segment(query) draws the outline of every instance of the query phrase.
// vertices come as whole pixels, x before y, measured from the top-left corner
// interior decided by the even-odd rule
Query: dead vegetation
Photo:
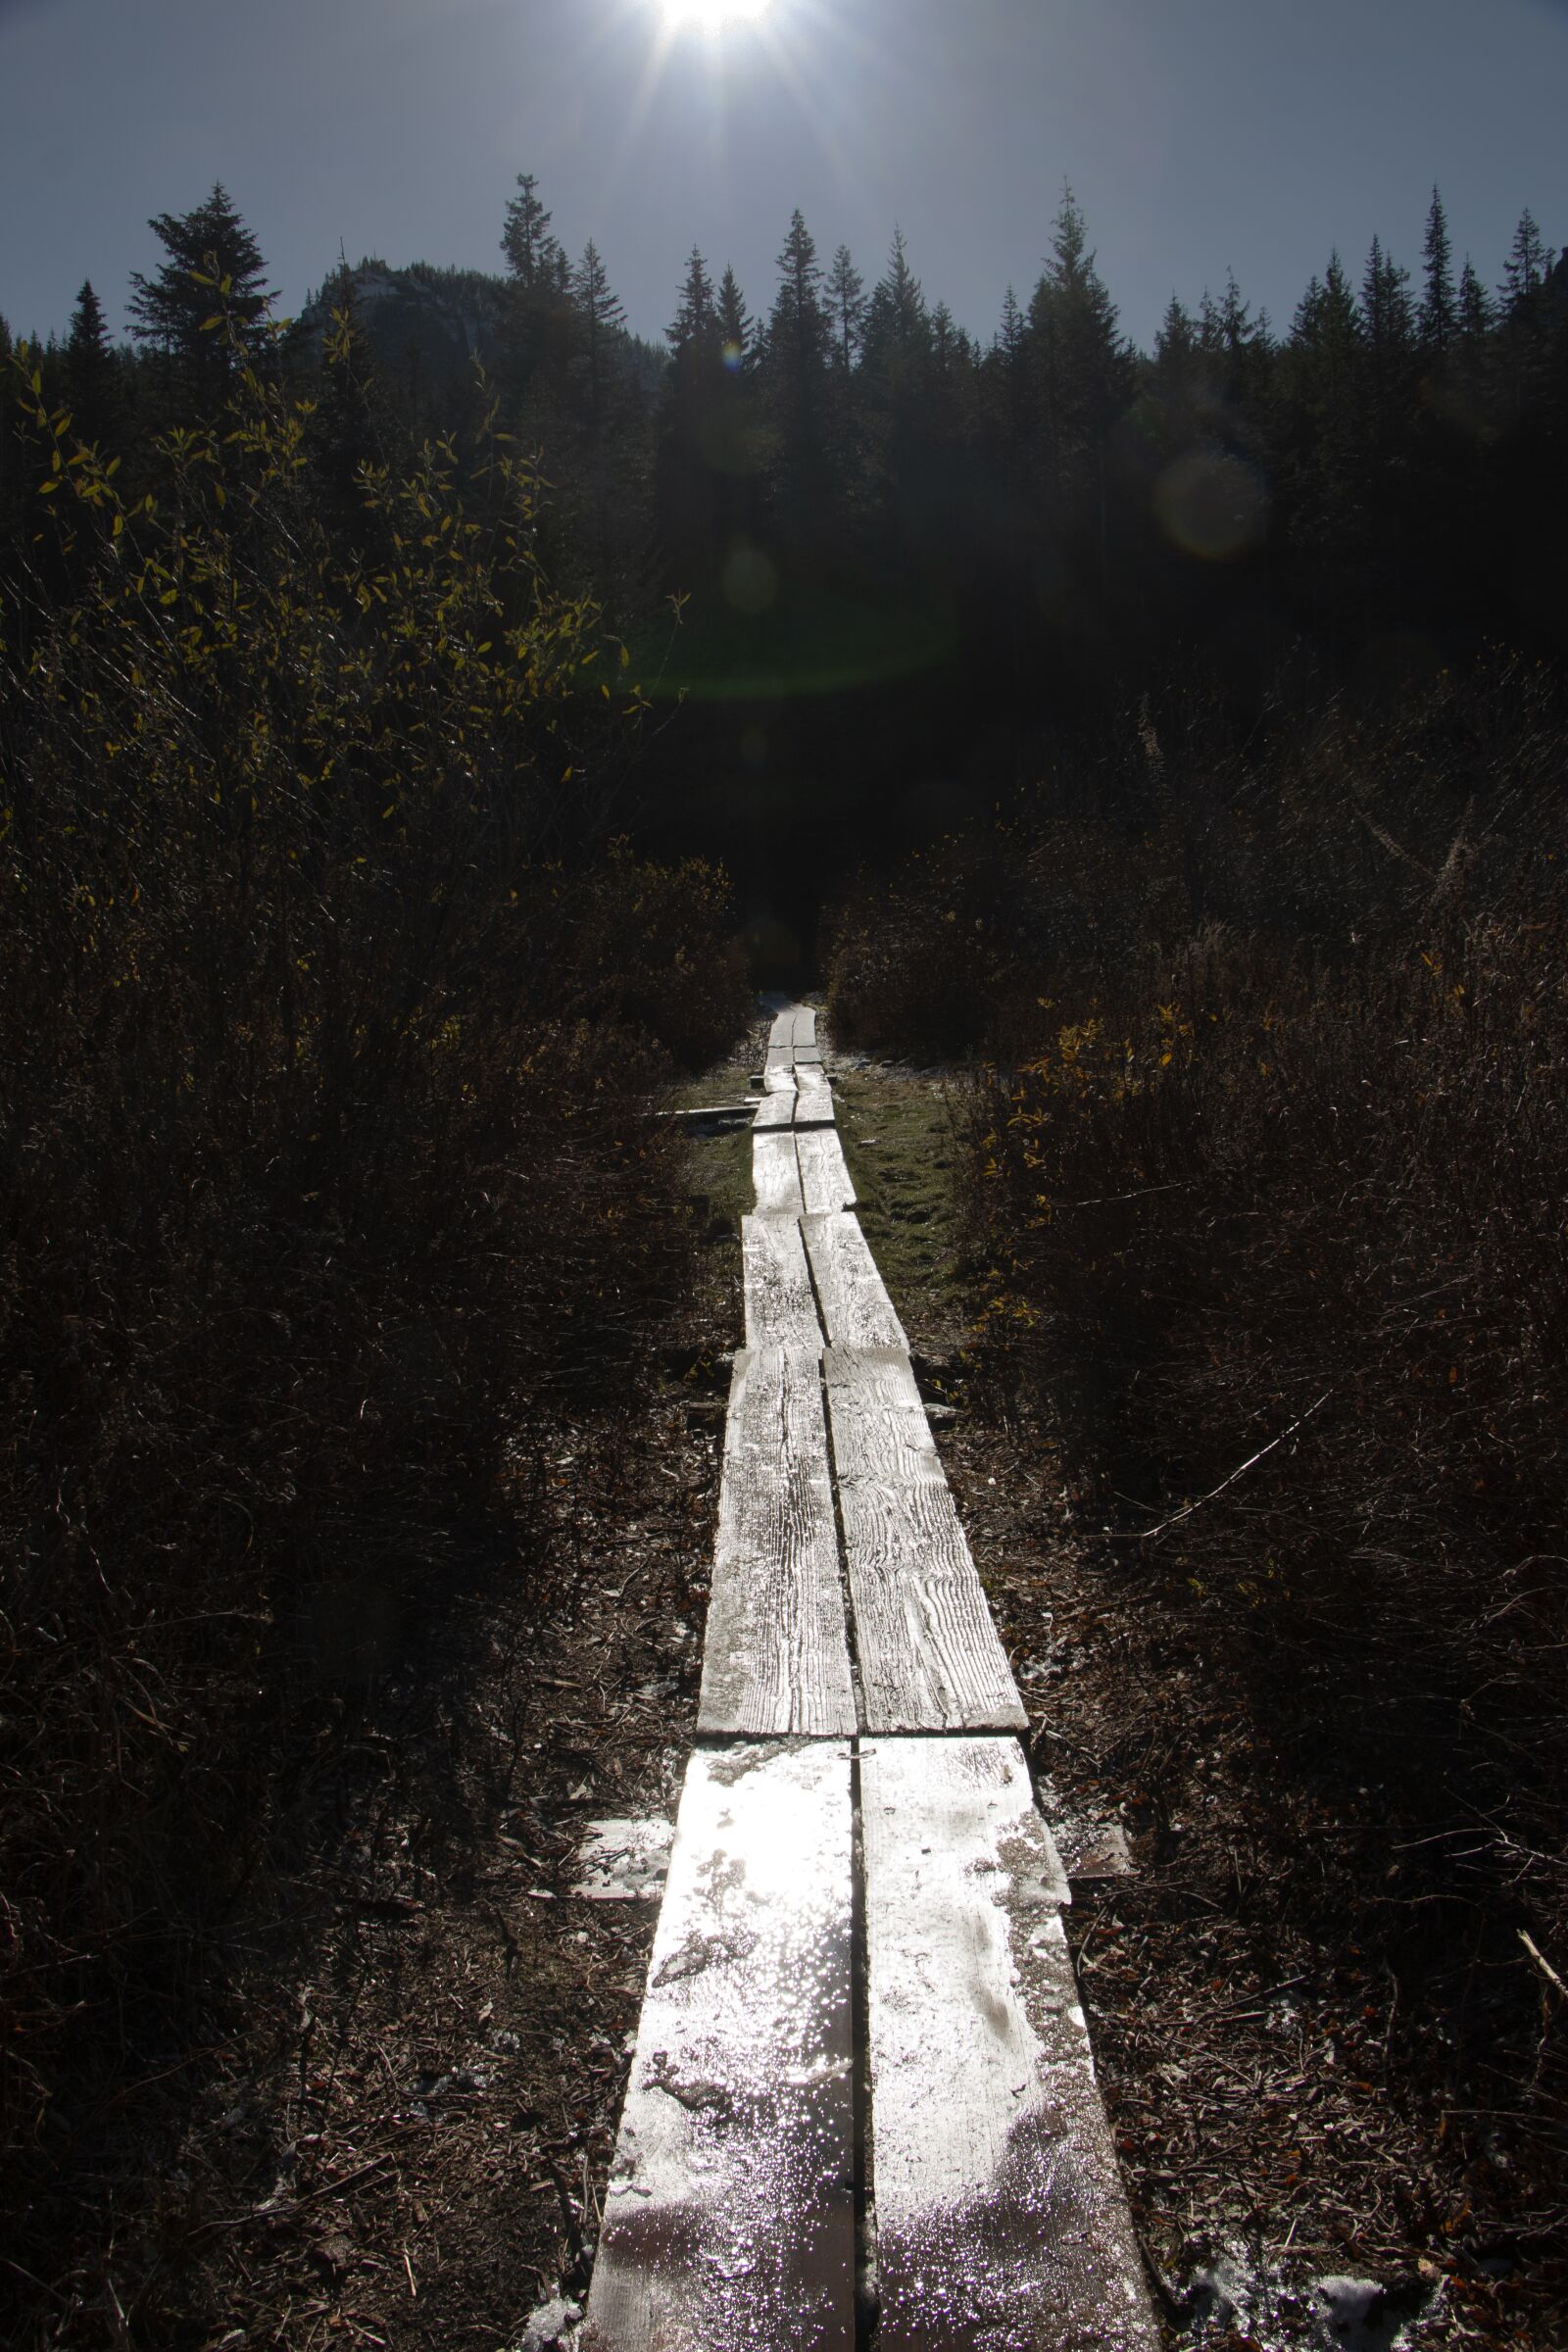
[[[961,1023],[990,1055],[965,1082],[973,1405],[1053,1465],[1034,1489],[1075,1558],[1071,1636],[1020,1597],[1010,1627],[1023,1658],[1042,1660],[1047,1761],[1063,1690],[1098,1690],[1104,1723],[1072,1709],[1102,1793],[1126,1807],[1158,1885],[1114,1889],[1090,1978],[1119,1987],[1105,2029],[1129,2057],[1132,2176],[1175,2263],[1184,2197],[1217,2252],[1227,2209],[1265,2236],[1309,2116],[1269,2040],[1262,2069],[1195,2024],[1205,2002],[1273,2004],[1267,1988],[1304,1971],[1313,2003],[1297,2075],[1321,2085],[1327,2059],[1377,2093],[1316,2141],[1295,2244],[1330,2239],[1337,2210],[1370,2262],[1438,2267],[1474,2287],[1479,2340],[1554,2343],[1561,2287],[1547,2259],[1568,2199],[1563,1791],[1568,1782],[1562,1445],[1568,1030],[1564,726],[1548,677],[1506,662],[1358,719],[1337,707],[1240,743],[1190,704],[1135,715],[1118,756],[1043,791],[1006,839],[954,853],[954,887],[896,882],[842,926],[833,999],[863,1035],[912,1042],[861,979],[874,927],[898,905],[918,910],[875,968],[941,956],[988,872],[1006,867]],[[1133,1688],[1089,1662],[1102,1640],[1137,1655]],[[1154,1982],[1191,1994],[1139,2022]],[[1196,2032],[1201,2065],[1168,2043]]]

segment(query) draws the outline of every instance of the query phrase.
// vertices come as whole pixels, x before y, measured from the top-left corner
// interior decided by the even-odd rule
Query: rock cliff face
[[[466,369],[475,355],[493,363],[500,345],[506,281],[477,271],[434,269],[423,264],[397,270],[378,260],[365,260],[349,275],[358,319],[383,365],[412,369],[428,378]],[[318,354],[333,311],[343,302],[342,279],[334,277],[307,302],[295,333],[313,354]]]
[[[500,274],[418,264],[397,269],[378,259],[367,259],[348,273],[356,316],[379,365],[411,388],[431,393],[457,379],[467,380],[475,357],[494,374],[505,368],[527,377],[529,352],[551,347],[558,359],[571,339],[569,297],[561,299],[554,333],[544,338],[519,332],[511,306],[516,289]],[[343,302],[342,276],[335,274],[305,305],[294,329],[299,349],[318,359],[333,312]],[[664,353],[639,338],[617,330],[613,338],[625,370],[646,397],[653,395],[668,364]]]

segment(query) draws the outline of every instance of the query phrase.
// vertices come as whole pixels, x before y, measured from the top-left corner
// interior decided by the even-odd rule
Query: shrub
[[[49,2275],[48,2196],[69,2182],[77,2141],[208,2012],[216,1939],[263,1869],[271,1781],[332,1694],[361,1692],[462,1569],[485,1524],[526,1517],[518,1457],[551,1393],[622,1386],[661,1312],[687,1285],[677,1146],[652,1110],[669,1048],[689,1054],[733,1017],[733,992],[705,1002],[702,975],[727,952],[722,878],[646,868],[597,848],[641,701],[591,604],[555,595],[532,558],[534,483],[495,438],[425,448],[403,470],[360,465],[361,531],[346,543],[322,480],[315,404],[247,368],[220,430],[167,434],[160,496],[127,508],[107,469],[20,374],[25,444],[41,462],[41,572],[13,597],[1,658],[0,1020],[8,1078],[0,1119],[0,2163],[9,2212],[32,2211],[25,2263]],[[582,947],[611,907],[657,906],[656,941],[683,974],[679,991],[611,986],[607,954]]]

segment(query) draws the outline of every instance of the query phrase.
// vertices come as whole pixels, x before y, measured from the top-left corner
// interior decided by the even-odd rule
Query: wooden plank
[[[802,1005],[794,1007],[792,1041],[796,1048],[815,1048],[817,1043],[816,1025],[818,1016],[813,1008]]]
[[[793,1049],[794,1060],[797,1067],[820,1067],[822,1058],[819,1051],[813,1047],[797,1047]]]
[[[758,1209],[770,1213],[801,1214],[805,1205],[793,1132],[770,1133],[754,1130],[753,1168]]]
[[[800,1175],[806,1213],[825,1213],[851,1207],[857,1199],[836,1131],[800,1132],[798,1138]]]
[[[764,1077],[770,1073],[793,1073],[795,1054],[793,1047],[786,1045],[780,1048],[770,1047],[764,1059]]]
[[[768,1347],[819,1351],[822,1336],[800,1223],[794,1216],[749,1215],[742,1218],[746,1329],[746,1344],[749,1348]]]
[[[1012,1740],[868,1740],[860,1753],[880,2352],[1155,2352],[1158,2344],[1059,1916],[1066,1888]]]
[[[795,1072],[797,1095],[795,1124],[797,1128],[813,1125],[831,1126],[836,1124],[836,1113],[830,1089],[821,1069],[799,1065]]]
[[[789,1130],[793,1125],[797,1099],[793,1090],[781,1090],[766,1095],[759,1107],[752,1123],[754,1132]]]
[[[763,1075],[762,1088],[765,1095],[784,1094],[793,1100],[797,1090],[797,1078],[793,1068],[768,1069]]]
[[[907,1342],[857,1217],[837,1212],[806,1216],[803,1229],[829,1345],[842,1348],[906,1350]]]
[[[699,1736],[835,1736],[855,1731],[856,1721],[817,1354],[811,1349],[761,1348],[737,1355],[732,1379],[698,1721]]]
[[[929,1429],[907,1354],[894,1349],[854,1349],[833,1346],[824,1356],[836,1470],[859,1665],[864,1728],[871,1732],[1025,1730],[1027,1719],[989,1610]]]
[[[790,1005],[781,1010],[771,1022],[767,1051],[772,1052],[790,1049],[793,1044],[797,1007]]]
[[[596,2352],[853,2352],[856,2334],[851,1957],[851,1765],[844,1741],[697,1752],[690,1760],[606,2207],[582,2344]]]

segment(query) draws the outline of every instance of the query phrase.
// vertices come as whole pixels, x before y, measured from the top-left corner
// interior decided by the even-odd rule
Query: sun
[[[733,27],[761,22],[769,12],[772,0],[657,0],[666,27],[672,31],[686,31],[716,37]]]

